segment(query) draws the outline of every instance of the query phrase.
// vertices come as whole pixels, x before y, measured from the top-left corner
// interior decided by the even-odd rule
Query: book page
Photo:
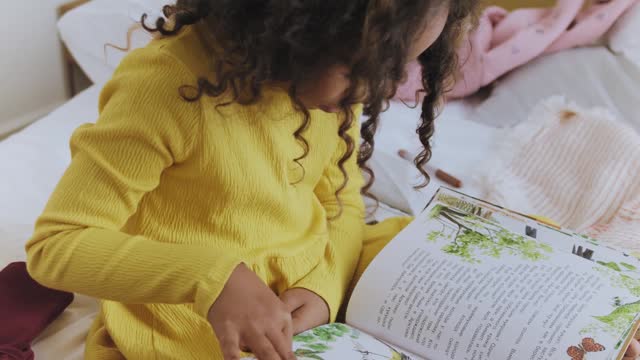
[[[502,227],[514,233],[529,236],[547,243],[560,252],[570,253],[596,262],[604,266],[608,266],[612,263],[624,264],[625,270],[632,270],[640,277],[640,259],[634,257],[623,249],[619,249],[607,244],[602,243],[585,235],[544,223],[531,217],[511,211],[500,206],[477,199],[447,188],[441,188],[436,196],[436,200],[462,211],[472,208],[480,209],[484,214],[490,214],[492,220],[496,222]]]
[[[388,359],[393,360],[421,360],[420,358],[399,350],[361,331],[347,325],[341,324],[329,324],[305,332],[294,337],[294,353],[299,360],[309,359],[320,360],[333,360],[337,359],[344,360]],[[241,359],[245,360],[256,359],[253,355],[247,354]]]
[[[509,220],[497,221],[491,211],[470,204],[464,212],[436,195],[436,201],[388,245],[371,264],[356,287],[347,312],[348,323],[428,359],[578,359],[588,353],[588,359],[615,359],[621,348],[640,309],[640,280],[628,273],[636,270],[621,264],[606,266],[522,234],[511,231],[503,224]],[[574,241],[574,234],[556,232],[553,241]],[[514,218],[511,225],[524,227],[521,220]]]
[[[623,305],[620,298],[615,298],[613,302],[615,311],[605,318],[599,318],[607,322],[627,325],[640,309],[636,300],[640,295],[640,282],[633,280],[640,278],[640,259],[632,255],[627,251],[599,241],[582,234],[547,223],[527,215],[518,213],[497,205],[469,196],[448,188],[441,188],[436,200],[463,211],[473,208],[481,208],[483,212],[491,214],[491,219],[497,222],[503,227],[515,233],[519,233],[535,238],[552,246],[556,251],[575,255],[593,261],[608,269],[595,269],[604,272],[608,272],[614,287],[628,288],[632,298]],[[617,343],[616,348],[622,343],[621,349],[625,350],[640,325],[639,321],[634,326],[624,333],[623,340]],[[622,358],[622,352],[618,358]]]

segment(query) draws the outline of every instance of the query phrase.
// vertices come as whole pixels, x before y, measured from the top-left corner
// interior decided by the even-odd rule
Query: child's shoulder
[[[200,37],[194,29],[188,27],[176,35],[152,40],[147,46],[132,51],[120,65],[135,64],[147,69],[155,67],[152,65],[160,63],[164,64],[163,68],[158,70],[162,72],[171,72],[168,66],[177,68],[178,67],[188,69],[190,73],[199,75],[206,74],[209,70],[208,64],[210,61],[211,57]]]
[[[174,113],[180,113],[183,123],[186,117],[193,117],[195,124],[200,116],[199,108],[190,102],[184,101],[183,95],[180,89],[187,87],[196,87],[200,71],[196,58],[203,47],[197,41],[198,37],[193,35],[190,30],[186,30],[175,36],[154,40],[146,46],[132,51],[121,61],[109,82],[105,84],[101,92],[99,104],[100,113],[102,113],[107,104],[119,99],[118,107],[123,111],[139,112],[140,108],[144,107],[147,114],[161,112]],[[152,121],[151,117],[147,116],[146,121]]]

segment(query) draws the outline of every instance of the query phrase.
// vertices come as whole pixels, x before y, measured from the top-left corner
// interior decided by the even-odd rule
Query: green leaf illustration
[[[317,351],[310,349],[305,348],[301,348],[297,350],[296,350],[294,354],[299,358],[301,357],[303,358],[320,360],[324,360],[318,353]]]
[[[431,211],[431,216],[441,222],[445,227],[457,229],[457,234],[453,240],[441,249],[446,253],[457,256],[470,263],[479,263],[478,253],[495,258],[499,258],[504,254],[519,256],[524,260],[535,261],[546,259],[548,253],[552,253],[553,249],[550,245],[510,232],[495,222],[475,215],[461,212],[438,203]],[[433,231],[427,237],[428,242],[438,238],[446,238],[442,231]]]
[[[616,262],[609,262],[597,261],[597,263],[601,265],[609,268],[620,273],[621,269]]]
[[[335,338],[330,329],[331,328],[325,327],[321,327],[312,330],[313,334],[319,339],[326,342],[332,342],[336,339]]]
[[[314,343],[316,344],[311,344],[307,345],[308,347],[309,348],[318,352],[325,352],[331,349],[330,348],[328,345],[327,345],[323,343]]]
[[[628,269],[628,270],[632,270],[634,271],[638,269],[634,266],[630,264],[623,262],[621,262],[620,265],[621,265]]]
[[[334,323],[329,326],[335,329],[337,329],[345,333],[349,332],[349,327],[341,323]]]
[[[431,231],[427,236],[427,240],[430,242],[435,242],[439,239],[442,238],[446,237],[445,236],[444,232],[440,231]]]
[[[315,339],[313,335],[307,332],[294,336],[294,341],[295,341],[303,343],[310,343],[315,341]]]
[[[594,269],[608,277],[612,286],[619,288],[625,289],[635,296],[640,297],[640,278],[632,277],[622,273],[609,267],[595,266]]]
[[[635,316],[640,312],[640,301],[632,303],[623,305],[616,308],[614,311],[607,315],[603,316],[595,316],[594,318],[604,324],[612,334],[625,332],[624,331],[628,328],[630,323],[634,320]]]

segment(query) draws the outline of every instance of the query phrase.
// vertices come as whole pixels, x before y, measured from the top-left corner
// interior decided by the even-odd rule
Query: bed
[[[0,198],[4,199],[0,212],[0,267],[4,268],[9,262],[25,260],[24,243],[30,236],[35,219],[42,210],[49,195],[70,160],[68,142],[71,132],[83,122],[95,121],[97,114],[97,103],[100,87],[93,86],[80,94],[50,114],[34,123],[23,131],[12,136],[0,143],[0,175]],[[98,310],[98,302],[94,299],[76,294],[73,302],[55,322],[48,327],[34,343],[33,348],[37,359],[82,359],[85,338],[89,327]]]
[[[640,117],[636,116],[640,101],[640,66],[622,54],[612,52],[611,47],[597,46],[589,48],[576,49],[541,58],[501,79],[489,93],[447,104],[437,122],[432,164],[460,178],[465,185],[461,190],[473,195],[476,191],[471,178],[474,166],[486,158],[492,149],[498,129],[511,127],[524,120],[536,103],[552,95],[564,95],[585,106],[603,106],[640,131]],[[31,234],[33,224],[70,160],[68,141],[72,131],[82,123],[95,121],[97,117],[97,103],[104,75],[110,71],[103,68],[93,80],[98,84],[84,91],[53,112],[0,143],[0,198],[5,206],[0,207],[0,268],[13,261],[24,260],[24,242]],[[421,208],[441,183],[436,180],[421,192],[415,192],[412,187],[416,182],[416,173],[411,164],[397,156],[398,149],[416,152],[419,145],[413,131],[420,111],[399,103],[393,103],[390,109],[383,115],[372,165],[378,177],[373,192],[381,202],[378,218],[413,213]],[[81,359],[86,333],[97,310],[97,301],[78,294],[73,303],[33,344],[37,359]],[[576,67],[575,58],[582,59]]]

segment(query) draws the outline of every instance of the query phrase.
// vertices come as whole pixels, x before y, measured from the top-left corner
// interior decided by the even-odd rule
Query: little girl
[[[372,244],[361,265],[407,221],[390,221],[373,228],[365,226],[361,189],[367,192],[361,169],[373,177],[365,164],[373,152],[373,139],[379,115],[403,78],[405,63],[417,58],[423,67],[424,98],[418,135],[426,148],[415,161],[420,165],[428,161],[435,109],[455,62],[455,42],[476,0],[360,0],[338,1],[316,0],[182,0],[163,9],[166,17],[144,27],[162,35],[145,48],[130,53],[101,93],[98,123],[80,127],[71,138],[72,163],[58,184],[27,246],[30,275],[46,286],[102,298],[101,310],[85,341],[87,359],[238,359],[242,351],[252,351],[260,360],[292,359],[292,334],[335,320],[365,244]],[[360,127],[358,120],[362,111],[369,119]]]

